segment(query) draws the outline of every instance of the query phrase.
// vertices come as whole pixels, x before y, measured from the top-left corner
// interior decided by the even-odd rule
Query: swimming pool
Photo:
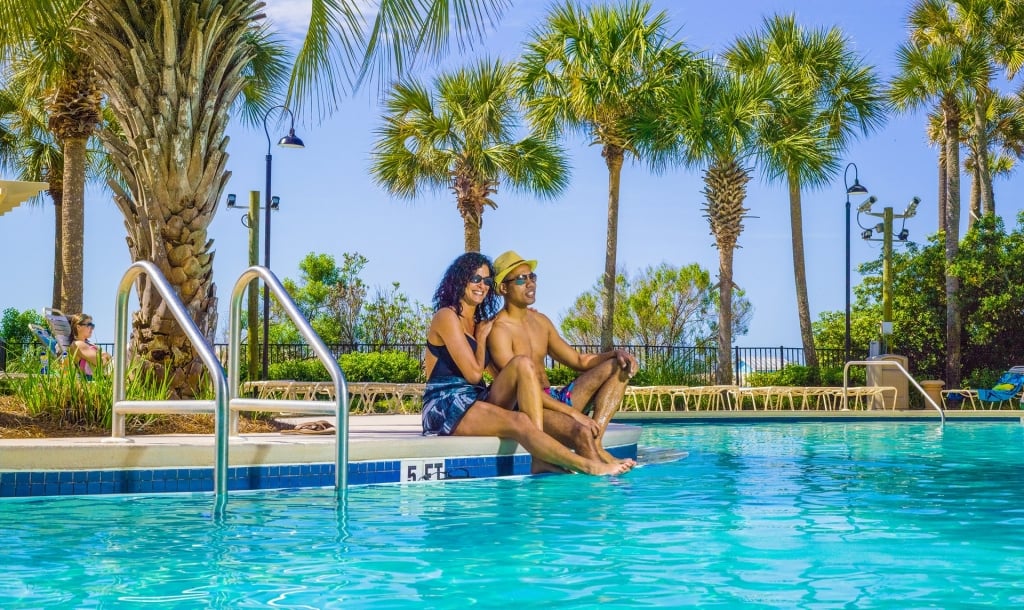
[[[690,456],[677,462],[647,465],[619,479],[559,476],[353,487],[346,514],[336,512],[332,490],[249,492],[233,495],[223,523],[211,521],[209,494],[27,498],[0,501],[0,567],[0,607],[68,607],[157,604],[161,607],[447,607],[636,605],[746,607],[948,607],[979,604],[1008,607],[1024,604],[1024,425],[1001,423],[918,423],[827,422],[726,425],[646,426],[641,444],[685,449]]]

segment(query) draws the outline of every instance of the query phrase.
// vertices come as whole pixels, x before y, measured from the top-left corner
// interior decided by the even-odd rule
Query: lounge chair
[[[50,363],[57,363],[66,360],[68,350],[71,344],[71,327],[67,317],[57,309],[44,308],[44,316],[48,324],[48,329],[36,324],[28,324],[29,331],[46,347],[47,361],[42,365],[43,373],[47,372]]]
[[[959,389],[943,390],[941,394],[944,405],[950,400],[958,396],[963,402],[964,406],[970,404],[972,409],[976,409],[980,406],[986,409],[1001,409],[1005,403],[1012,405],[1013,401],[1018,400],[1024,390],[1024,366],[1015,366],[1002,375],[995,385],[990,389]]]

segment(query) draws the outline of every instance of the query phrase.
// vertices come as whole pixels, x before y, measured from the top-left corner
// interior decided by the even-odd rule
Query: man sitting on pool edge
[[[603,436],[614,414],[620,408],[628,381],[637,372],[637,361],[630,353],[618,349],[596,354],[582,354],[570,346],[559,334],[550,318],[530,308],[536,300],[537,260],[526,260],[513,251],[507,251],[494,260],[495,291],[504,298],[504,307],[495,318],[487,343],[493,364],[500,370],[516,356],[527,356],[534,362],[539,382],[543,390],[543,408],[567,414],[587,426],[595,437],[602,459],[609,462],[618,460],[604,449]],[[575,380],[560,390],[551,387],[544,365],[547,354],[560,363],[581,373]],[[591,404],[593,408],[592,419],[583,413]]]

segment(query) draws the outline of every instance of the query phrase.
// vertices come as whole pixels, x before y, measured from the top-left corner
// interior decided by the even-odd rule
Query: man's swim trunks
[[[575,381],[574,381],[560,389],[556,389],[555,387],[550,387],[544,388],[544,391],[553,398],[569,406],[572,406],[572,391]]]

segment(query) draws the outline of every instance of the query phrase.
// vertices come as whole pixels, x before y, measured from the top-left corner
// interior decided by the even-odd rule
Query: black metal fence
[[[641,369],[669,366],[676,371],[682,371],[696,383],[714,383],[717,366],[717,347],[626,345],[621,347],[634,354],[638,360]],[[788,365],[806,365],[803,348],[780,347],[733,347],[734,380],[742,384],[748,374],[755,372],[775,372]],[[426,348],[424,343],[402,344],[328,344],[328,348],[336,358],[345,353],[362,352],[401,351],[421,361]],[[269,344],[268,359],[270,363],[314,358],[315,354],[308,344]],[[9,362],[22,357],[27,352],[37,357],[44,348],[37,342],[23,342],[5,343],[0,340],[0,371],[6,371]],[[817,349],[819,364],[822,368],[841,368],[845,362],[844,349]],[[214,343],[214,350],[222,362],[227,363],[228,343]],[[599,353],[601,348],[595,345],[576,345],[575,348],[584,353]],[[114,345],[99,343],[102,350],[112,352]],[[556,366],[549,358],[548,366]],[[860,354],[853,354],[853,358],[861,358]],[[242,351],[246,351],[246,345],[242,343]]]

